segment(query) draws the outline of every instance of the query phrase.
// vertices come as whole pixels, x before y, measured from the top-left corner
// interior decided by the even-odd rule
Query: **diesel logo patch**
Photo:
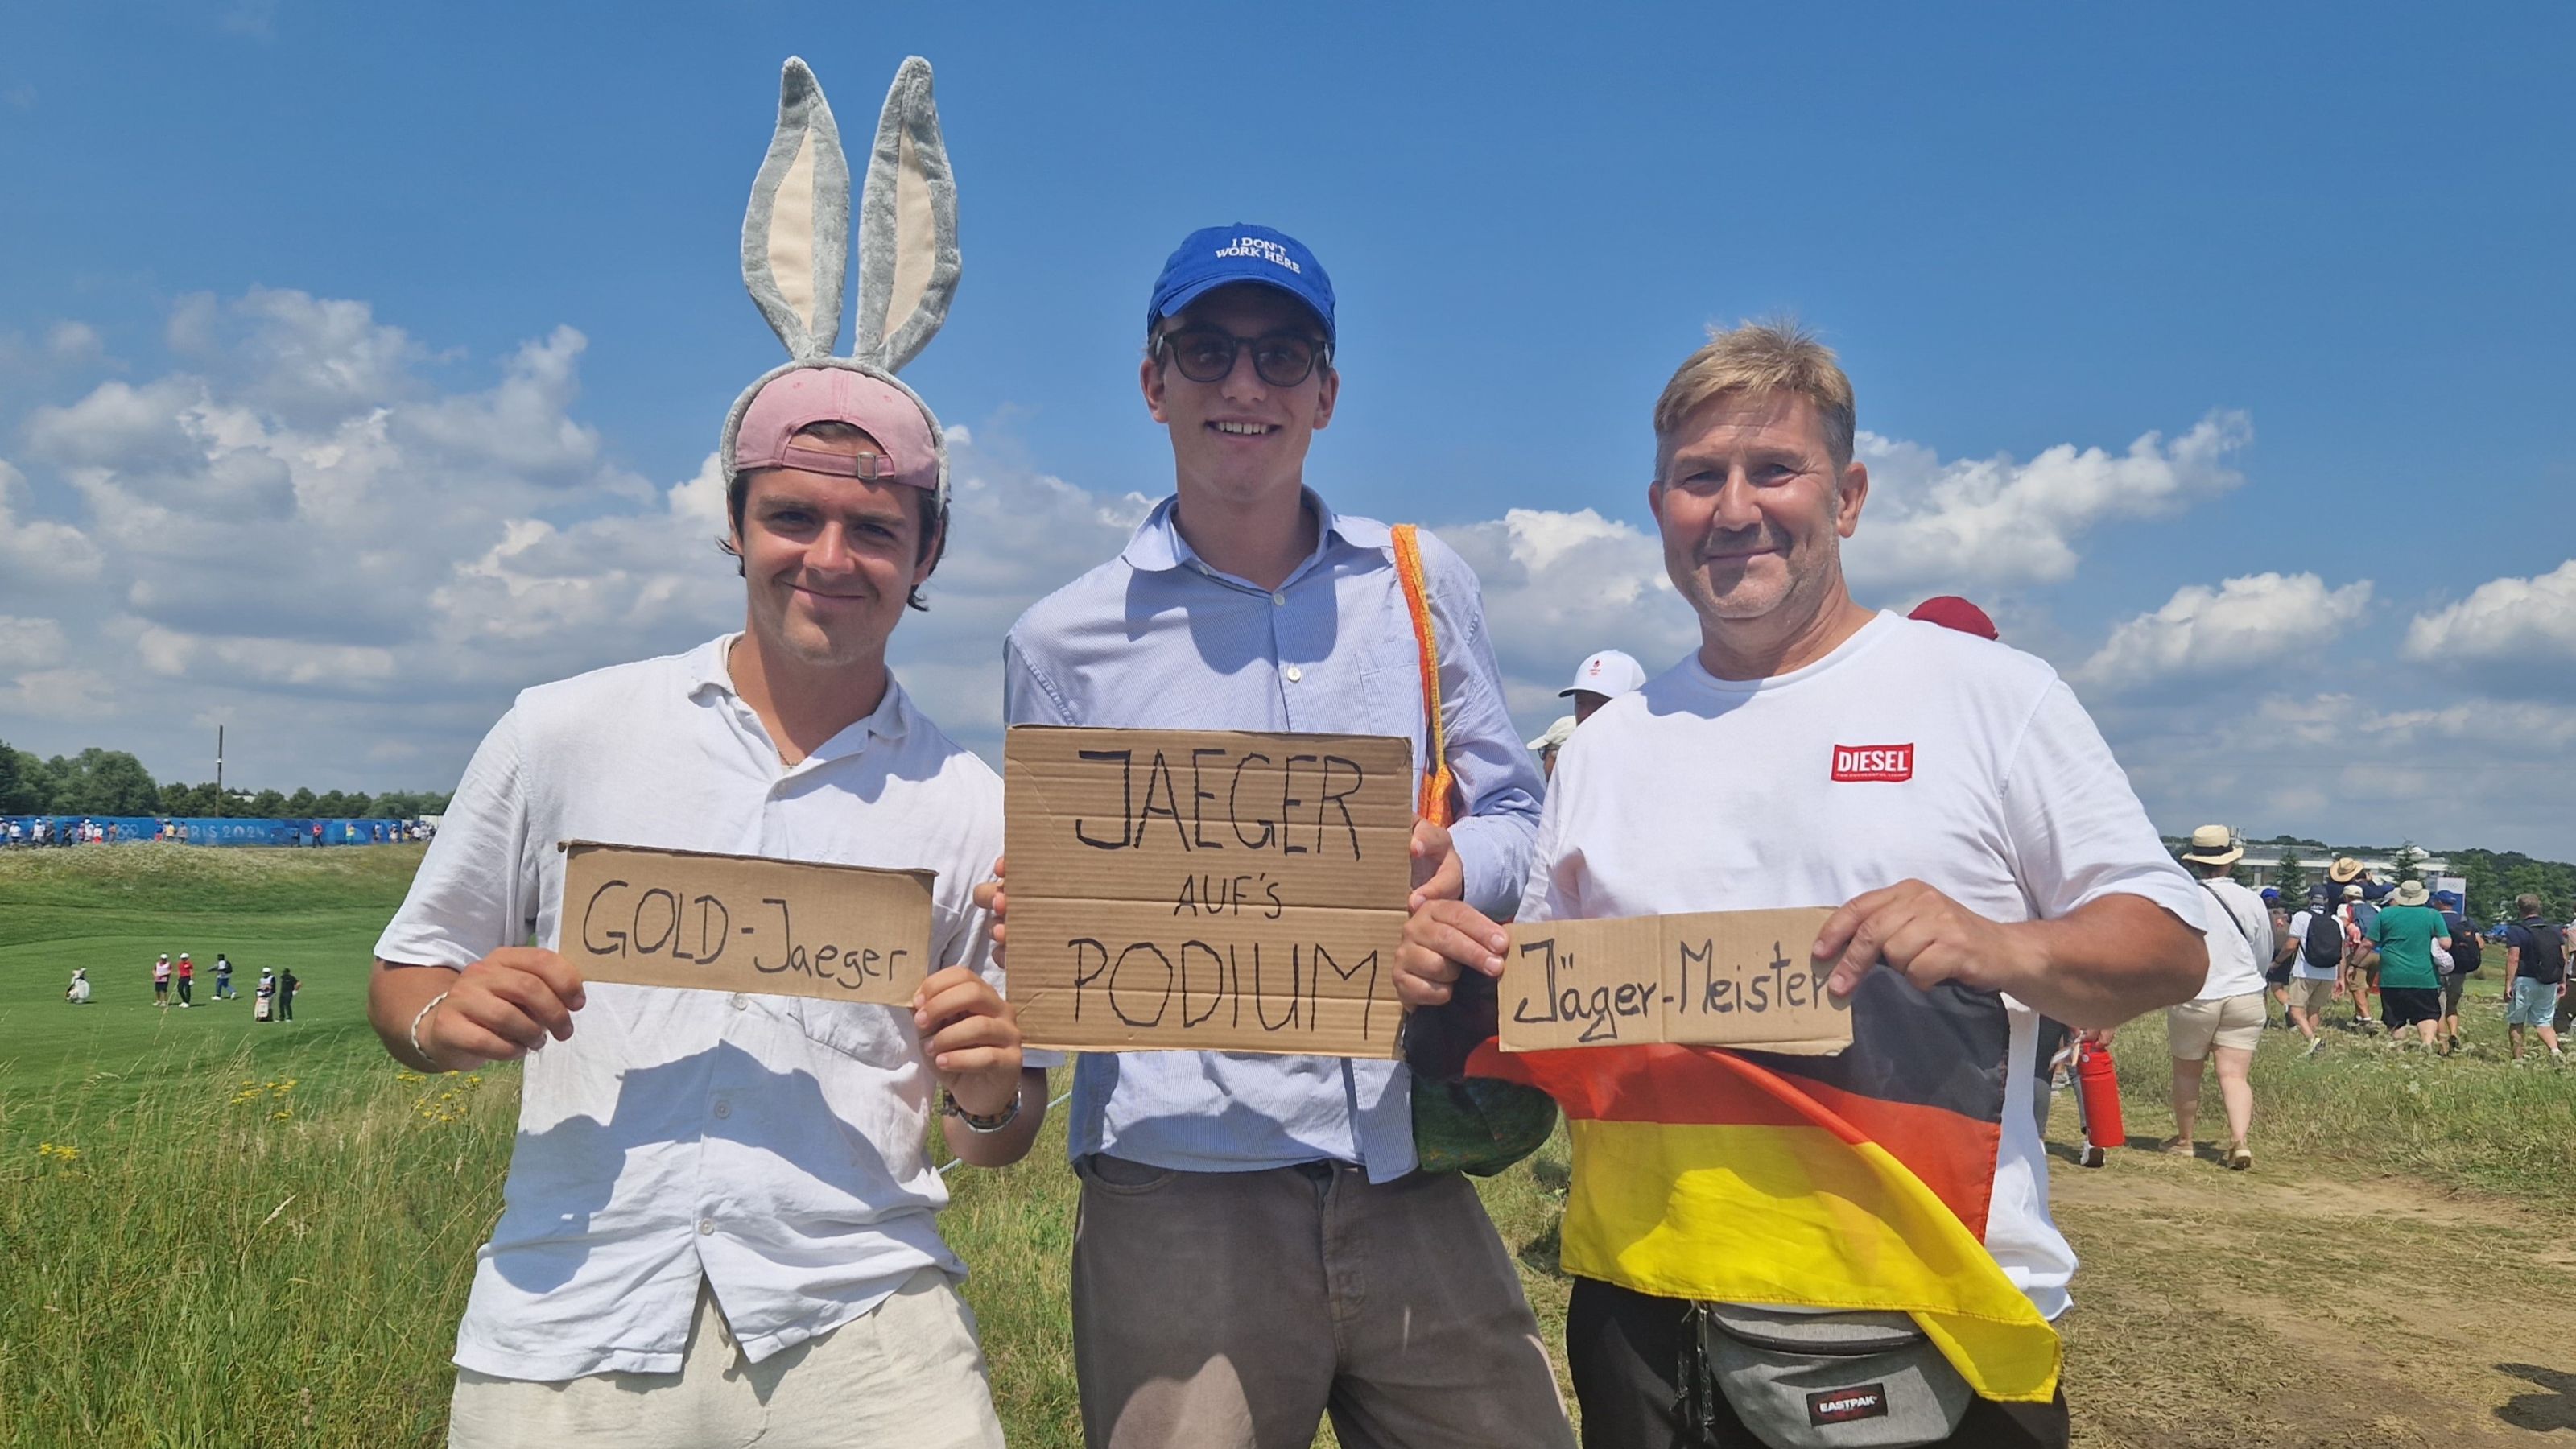
[[[1832,747],[1831,779],[1838,782],[1902,782],[1910,780],[1913,769],[1915,746],[1911,743],[1896,745],[1853,746],[1836,745]]]
[[[1807,1396],[1808,1413],[1813,1426],[1822,1426],[1886,1416],[1889,1411],[1885,1389],[1882,1384],[1869,1384],[1846,1389],[1815,1393]]]

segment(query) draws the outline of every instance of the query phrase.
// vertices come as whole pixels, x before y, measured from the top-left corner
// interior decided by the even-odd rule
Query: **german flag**
[[[1552,1094],[1568,1116],[1575,1161],[1561,1241],[1564,1269],[1652,1295],[1696,1300],[1909,1313],[1979,1395],[2003,1401],[2048,1402],[2056,1390],[2061,1358],[2058,1335],[1982,1246],[2004,1107],[2010,1024],[2000,997],[1947,984],[1922,992],[1891,971],[1871,971],[1853,998],[1853,1045],[1836,1057],[1803,1057],[1658,1044],[1504,1054],[1489,1040],[1470,1057],[1468,1073],[1527,1082]]]

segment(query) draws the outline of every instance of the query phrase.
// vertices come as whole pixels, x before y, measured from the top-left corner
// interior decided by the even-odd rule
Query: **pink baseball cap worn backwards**
[[[767,467],[791,467],[824,474],[878,480],[931,490],[939,486],[938,452],[929,421],[919,404],[903,389],[862,372],[843,367],[802,367],[780,374],[762,387],[744,414],[737,431],[732,466],[736,473]],[[875,440],[881,452],[853,454],[799,444],[794,437],[800,429],[826,421],[854,425]]]

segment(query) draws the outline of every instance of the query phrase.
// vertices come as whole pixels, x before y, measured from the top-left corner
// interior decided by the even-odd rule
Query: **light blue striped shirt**
[[[1275,592],[1202,562],[1174,525],[1176,498],[1158,504],[1119,555],[1031,607],[1008,633],[1004,651],[1008,722],[1103,727],[1220,729],[1386,735],[1414,740],[1417,774],[1428,742],[1416,646],[1385,523],[1333,513],[1310,489],[1304,499],[1320,522],[1317,548]],[[1077,1062],[1069,1147],[1075,1159],[1098,1152],[1178,1171],[1251,1171],[1325,1159],[1356,1162],[1381,1183],[1414,1169],[1408,1072],[1396,1062],[1243,1053],[1159,1051],[1083,1054]],[[1465,899],[1492,915],[1516,906],[1539,816],[1540,774],[1509,720],[1475,575],[1458,555],[1427,532],[1419,536],[1438,642],[1448,758],[1467,808],[1452,832],[1465,869]]]

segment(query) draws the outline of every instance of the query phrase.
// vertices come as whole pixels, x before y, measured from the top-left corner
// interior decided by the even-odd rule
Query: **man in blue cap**
[[[1328,1411],[1343,1445],[1571,1447],[1572,1435],[1511,1258],[1462,1177],[1416,1169],[1408,1071],[1397,1062],[1187,1051],[1084,1055],[1077,1068],[1069,1148],[1083,1187],[1071,1292],[1085,1439],[1095,1449],[1303,1449]],[[1151,294],[1140,382],[1148,412],[1171,436],[1176,486],[1115,557],[1029,609],[1005,642],[1006,716],[1015,724],[1331,732],[1429,739],[1414,635],[1387,524],[1334,511],[1303,481],[1303,460],[1336,404],[1334,292],[1310,250],[1275,229],[1238,225],[1193,232],[1171,256]],[[1541,782],[1508,717],[1472,571],[1427,533],[1418,538],[1436,644],[1457,824],[1415,827],[1415,898],[1461,898],[1500,916],[1516,903],[1535,831]]]

